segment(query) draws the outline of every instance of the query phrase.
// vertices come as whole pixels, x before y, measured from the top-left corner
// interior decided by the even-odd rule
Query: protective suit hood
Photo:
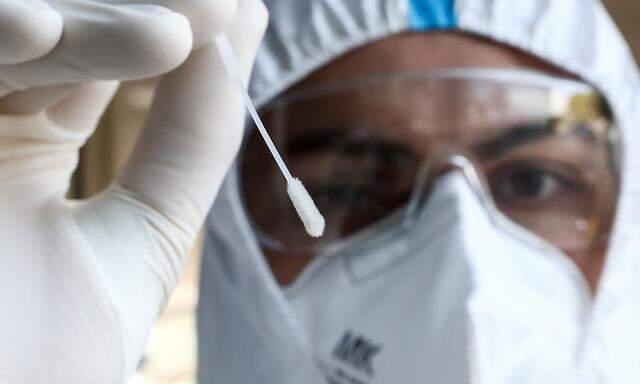
[[[527,0],[515,2],[507,0],[291,0],[265,0],[271,12],[271,24],[257,60],[251,85],[252,94],[258,105],[262,105],[315,70],[348,51],[381,38],[405,31],[445,29],[471,33],[520,49],[579,76],[593,85],[607,98],[622,136],[621,188],[607,259],[596,296],[587,305],[583,332],[578,336],[581,345],[577,361],[587,368],[589,382],[618,383],[636,382],[640,376],[640,359],[636,351],[640,343],[640,332],[632,327],[640,321],[640,240],[637,234],[640,224],[640,179],[636,176],[640,165],[640,132],[636,126],[640,118],[640,84],[636,65],[624,40],[598,0],[569,0],[555,1]],[[239,195],[237,172],[232,172],[227,178],[208,220],[206,246],[203,261],[199,313],[199,382],[324,383],[321,366],[288,296],[279,288],[268,268],[248,221]],[[355,333],[345,333],[346,342],[358,338],[374,354],[376,342]],[[314,270],[323,269],[323,265],[313,265]],[[568,383],[567,379],[558,377],[559,382]]]

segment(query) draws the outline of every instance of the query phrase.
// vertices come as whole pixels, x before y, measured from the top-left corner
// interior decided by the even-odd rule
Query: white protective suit
[[[229,174],[208,220],[208,234],[203,262],[199,316],[199,383],[222,383],[452,383],[640,383],[640,249],[640,179],[639,82],[637,70],[629,50],[601,3],[593,0],[268,0],[272,20],[258,58],[252,82],[252,94],[260,105],[345,52],[381,38],[407,30],[452,29],[476,34],[523,50],[574,73],[593,84],[610,102],[623,141],[622,184],[608,257],[596,296],[592,298],[578,269],[558,251],[533,239],[526,242],[496,227],[466,183],[455,173],[440,179],[414,229],[407,235],[393,236],[394,220],[384,220],[331,256],[315,259],[293,285],[281,290],[271,274],[247,219],[238,189],[238,172]]]

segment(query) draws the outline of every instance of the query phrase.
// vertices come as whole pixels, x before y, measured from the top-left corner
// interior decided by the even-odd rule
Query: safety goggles
[[[263,247],[271,252],[311,256],[399,211],[408,229],[428,197],[430,186],[442,175],[456,167],[462,167],[479,195],[504,217],[538,237],[568,253],[585,252],[606,242],[617,197],[618,184],[617,133],[606,102],[593,88],[582,82],[523,70],[473,69],[443,69],[406,72],[293,91],[275,100],[260,111],[274,141],[294,174],[303,180],[326,220],[325,236],[315,240],[306,234],[282,187],[283,181],[255,133],[247,138],[241,164],[241,187],[248,216]]]

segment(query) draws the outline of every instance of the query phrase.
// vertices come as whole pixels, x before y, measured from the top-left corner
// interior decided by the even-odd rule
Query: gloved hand
[[[266,24],[266,11],[260,0],[236,0],[221,0],[85,0],[0,0],[0,341],[0,383],[123,383],[136,367],[150,329],[178,281],[187,254],[242,139],[244,111],[241,99],[225,72],[212,40],[217,33],[226,30],[247,77]],[[118,85],[114,80],[145,78],[165,73],[179,66],[160,81],[145,129],[122,175],[104,192],[89,201],[70,201],[64,198],[78,158],[78,149],[90,135]]]

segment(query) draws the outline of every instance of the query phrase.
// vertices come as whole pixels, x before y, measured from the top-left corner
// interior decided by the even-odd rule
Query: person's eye
[[[501,190],[502,194],[508,196],[521,199],[536,200],[546,198],[553,194],[557,189],[559,184],[557,178],[549,172],[539,169],[523,169],[513,173],[503,183]]]
[[[558,170],[553,169],[544,165],[536,164],[528,164],[524,163],[506,167],[496,172],[490,176],[490,180],[491,188],[496,199],[503,203],[518,204],[525,204],[529,205],[543,203],[565,194],[578,192],[580,188],[580,183]]]

